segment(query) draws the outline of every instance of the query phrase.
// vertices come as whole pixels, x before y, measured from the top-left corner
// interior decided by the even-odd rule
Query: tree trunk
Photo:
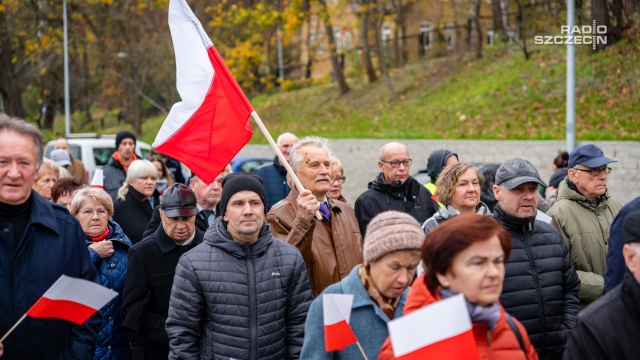
[[[522,0],[516,0],[517,5],[518,9],[517,21],[519,30],[520,42],[521,49],[522,49],[525,60],[530,60],[531,55],[528,51],[526,40],[525,27],[525,21],[523,7]]]
[[[4,110],[8,115],[16,117],[24,118],[25,113],[21,99],[21,92],[18,85],[14,70],[14,66],[11,60],[12,56],[11,45],[11,37],[8,32],[5,12],[0,11],[0,94],[2,102],[4,106]]]
[[[477,34],[477,38],[476,59],[482,59],[483,36],[480,21],[480,16],[481,0],[475,0],[474,7],[475,5],[474,23]]]
[[[384,56],[382,45],[382,27],[384,20],[384,14],[381,2],[378,0],[378,11],[375,28],[375,34],[377,49],[377,55],[379,60],[379,64],[381,72],[385,80],[386,85],[390,93],[390,97],[391,101],[396,101],[397,97],[390,79]]]
[[[55,118],[58,103],[61,99],[56,88],[56,84],[52,84],[52,88],[51,88],[49,93],[45,99],[46,104],[44,117],[44,121],[42,125],[42,129],[53,130],[53,126]]]
[[[596,22],[597,26],[601,26],[603,25],[607,27],[607,29],[611,29],[610,19],[607,4],[607,0],[591,0],[592,13],[592,17]],[[600,43],[596,45],[595,51],[601,51],[608,45]],[[611,42],[610,41],[610,34],[607,34],[607,43]]]
[[[365,4],[365,9],[361,11],[360,16],[360,29],[362,40],[362,59],[365,70],[369,84],[374,83],[377,79],[376,73],[371,60],[371,54],[368,35],[369,5]]]
[[[505,32],[503,23],[502,18],[502,11],[501,0],[492,0],[491,4],[492,14],[492,25],[494,33],[494,38],[499,37],[504,40]]]
[[[327,38],[329,43],[330,59],[333,71],[334,71],[335,79],[338,84],[340,96],[350,91],[350,89],[347,83],[342,69],[340,66],[336,49],[337,49],[334,34],[326,4],[326,0],[321,0],[320,2],[322,10],[321,12]]]

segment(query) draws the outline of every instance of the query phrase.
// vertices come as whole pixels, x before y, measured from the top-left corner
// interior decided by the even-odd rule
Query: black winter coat
[[[634,360],[640,358],[640,285],[630,272],[625,271],[622,283],[591,304],[582,312],[578,315],[563,357],[564,360]]]
[[[188,245],[183,246],[176,244],[165,232],[161,225],[154,233],[130,248],[127,271],[122,298],[122,326],[134,333],[131,337],[133,359],[167,359],[169,351],[169,341],[165,328],[165,322],[167,317],[171,292],[176,266],[180,257],[203,241],[204,233],[196,227],[193,241]]]
[[[394,210],[407,213],[413,216],[421,225],[426,220],[434,215],[439,209],[438,203],[432,199],[429,191],[412,177],[410,177],[401,185],[399,181],[389,184],[385,182],[382,171],[373,181],[368,184],[368,190],[359,196],[355,203],[354,209],[362,236],[364,237],[366,232],[366,228],[371,219],[380,213],[385,211]]]
[[[532,343],[536,349],[541,360],[560,359],[576,316],[580,310],[579,299],[580,282],[572,265],[569,253],[559,232],[547,223],[531,219],[517,219],[505,214],[498,205],[494,210],[494,216],[510,233],[512,241],[512,248],[506,268],[504,283],[500,302],[507,312],[519,320],[525,327]]]
[[[124,232],[129,238],[134,245],[143,239],[143,234],[151,219],[153,211],[150,201],[144,198],[142,194],[130,186],[124,200],[118,198],[114,203],[114,211],[113,220],[119,224]],[[153,195],[154,201],[154,209],[159,203],[159,194],[156,189]]]
[[[264,222],[257,240],[250,244],[243,244],[232,239],[222,219],[218,218],[207,232],[203,243],[181,257],[177,267],[166,326],[170,341],[170,359],[213,359],[278,360],[299,358],[303,341],[305,320],[311,301],[311,292],[303,258],[297,248],[273,237],[268,223]]]

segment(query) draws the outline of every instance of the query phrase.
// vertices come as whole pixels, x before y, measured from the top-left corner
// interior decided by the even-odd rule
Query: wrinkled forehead
[[[299,149],[298,153],[301,155],[305,162],[316,161],[322,161],[320,162],[330,161],[329,155],[325,149],[321,147],[310,146],[306,146]]]

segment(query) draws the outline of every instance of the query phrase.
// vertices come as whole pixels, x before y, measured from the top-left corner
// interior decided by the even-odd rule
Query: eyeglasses
[[[399,168],[401,164],[405,166],[403,167],[408,167],[411,165],[412,161],[412,159],[405,160],[401,161],[396,160],[392,161],[388,161],[380,159],[381,162],[390,164],[392,168]]]
[[[600,176],[604,171],[607,175],[611,173],[612,169],[613,168],[607,167],[605,168],[585,169],[574,168],[574,170],[579,171],[590,173],[593,176]]]
[[[108,216],[108,212],[106,210],[101,209],[97,210],[84,210],[79,213],[86,217],[92,217],[95,215],[94,214],[102,218],[102,217],[106,217]]]
[[[336,177],[332,179],[331,183],[337,182],[341,184],[345,182],[346,180],[346,176],[336,176]]]

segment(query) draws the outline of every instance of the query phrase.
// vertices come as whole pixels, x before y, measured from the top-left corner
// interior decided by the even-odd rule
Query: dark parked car
[[[250,172],[257,167],[267,163],[272,163],[272,159],[268,158],[248,157],[242,156],[238,156],[231,161],[231,165],[234,173],[239,172]]]

